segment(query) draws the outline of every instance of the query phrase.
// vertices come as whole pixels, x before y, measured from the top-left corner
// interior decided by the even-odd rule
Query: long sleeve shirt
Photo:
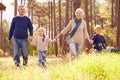
[[[51,42],[52,42],[52,43],[56,41],[49,39],[51,38],[45,37],[43,42],[42,40],[44,38],[40,36],[37,36],[33,42],[32,43],[32,44],[37,46],[37,50],[39,51],[43,51],[48,49],[48,43]]]
[[[88,38],[89,38],[89,36],[87,30],[87,28],[86,23],[83,19],[82,22],[73,36],[73,37],[70,38],[69,42],[77,43],[81,45],[82,46],[84,46],[85,39]],[[62,35],[63,33],[63,35],[67,33],[67,32],[71,32],[75,26],[76,24],[74,20],[75,19],[71,20],[68,24],[61,32]]]
[[[12,21],[11,24],[11,25],[8,38],[10,41],[13,35],[15,37],[13,38],[23,39],[27,39],[28,37],[28,29],[31,37],[33,34],[33,28],[32,24],[30,20],[27,16],[19,17],[21,16],[15,16]]]
[[[106,41],[103,35],[95,34],[93,37],[93,48],[99,50],[97,51],[101,51],[103,49],[101,48],[106,48]]]

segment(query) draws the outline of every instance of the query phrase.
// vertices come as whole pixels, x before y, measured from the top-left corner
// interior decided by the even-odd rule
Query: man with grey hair
[[[28,58],[28,31],[29,29],[30,37],[29,35],[29,40],[32,41],[33,32],[33,28],[32,24],[30,20],[25,14],[25,6],[23,4],[19,4],[21,5],[18,5],[18,15],[13,18],[11,24],[10,30],[9,33],[8,40],[10,44],[12,43],[11,38],[12,40],[12,36],[14,36],[13,42],[14,54],[14,58],[15,64],[18,68],[20,65],[20,50],[21,50],[23,58],[23,65],[27,66]]]

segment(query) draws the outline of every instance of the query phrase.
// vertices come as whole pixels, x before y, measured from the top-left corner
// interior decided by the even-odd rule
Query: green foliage
[[[63,49],[62,48],[59,44],[58,47],[58,53],[60,53],[61,54]]]
[[[30,55],[34,56],[38,55],[38,51],[36,46],[34,46],[29,43],[29,47],[28,50]]]
[[[120,73],[120,63],[118,62],[120,58],[120,55],[108,54],[103,55],[99,54],[95,55],[83,55],[78,59],[70,63],[66,64],[61,64],[60,66],[56,66],[56,67],[51,69],[51,71],[49,79],[54,80],[67,80],[65,79],[72,80],[119,80],[120,76],[119,77]],[[117,68],[117,73],[116,71]],[[50,77],[53,76],[55,77]]]
[[[49,44],[48,49],[48,55],[50,55],[54,54],[54,48],[53,44]]]
[[[118,54],[106,53],[102,53],[104,54],[94,54],[84,55],[84,54],[79,57],[71,62],[70,62],[63,60],[63,62],[59,62],[59,60],[55,62],[48,61],[47,68],[47,69],[40,67],[36,64],[37,61],[35,57],[29,57],[29,65],[26,67],[21,66],[20,68],[15,68],[10,62],[4,63],[3,65],[3,61],[0,60],[1,64],[0,65],[0,69],[2,69],[2,71],[0,71],[0,79],[3,80],[119,80],[120,78],[120,62],[119,64],[120,59],[120,55]],[[10,61],[8,57],[4,62],[7,60]],[[4,65],[7,64],[9,63],[9,65]],[[20,77],[21,76],[23,77]]]
[[[9,26],[10,23],[6,20],[3,20],[2,23],[2,49],[4,52],[4,57],[7,51],[7,54],[9,51],[9,54],[12,49],[12,45],[9,45],[8,42],[8,38],[9,28],[10,24]],[[1,54],[1,53],[0,52],[0,54]]]
[[[108,46],[114,46],[115,48],[116,44],[116,27],[113,28],[109,27],[107,27],[107,26],[103,28],[103,35],[105,36],[106,40]]]

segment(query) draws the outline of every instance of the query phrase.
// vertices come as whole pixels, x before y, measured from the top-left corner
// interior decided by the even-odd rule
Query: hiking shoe
[[[15,63],[16,67],[20,67],[20,64],[16,62]]]
[[[45,67],[46,67],[45,63],[43,62],[42,61],[42,66]]]
[[[23,60],[23,65],[26,66],[27,66],[27,60]]]

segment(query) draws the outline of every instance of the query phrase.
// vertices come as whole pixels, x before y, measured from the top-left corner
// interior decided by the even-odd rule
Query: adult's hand
[[[11,46],[12,42],[11,39],[10,41],[9,39],[8,42]]]
[[[63,34],[59,33],[55,38],[57,41],[57,37],[58,38]]]

